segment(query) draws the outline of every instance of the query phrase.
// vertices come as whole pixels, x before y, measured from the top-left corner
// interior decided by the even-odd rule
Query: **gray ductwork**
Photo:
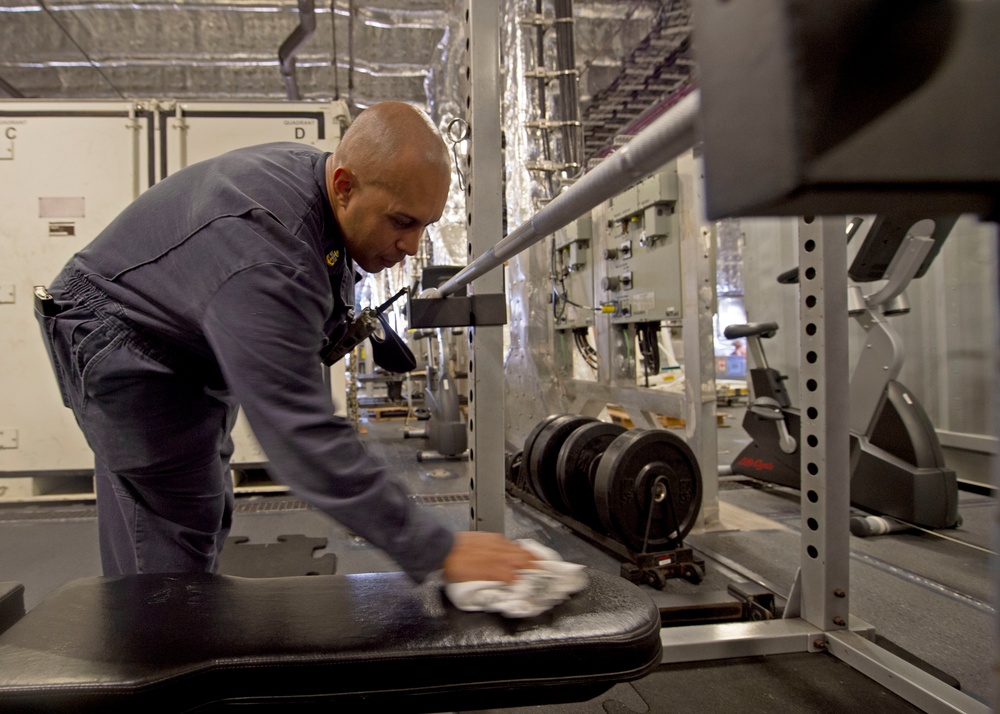
[[[298,88],[295,71],[295,55],[298,50],[312,35],[316,29],[315,0],[298,0],[300,23],[282,43],[278,53],[281,71],[286,90],[287,98],[291,100],[300,100],[301,98]]]

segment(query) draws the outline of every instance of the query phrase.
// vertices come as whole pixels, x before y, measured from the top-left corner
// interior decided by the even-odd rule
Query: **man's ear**
[[[334,195],[334,201],[345,208],[355,187],[356,180],[352,172],[347,167],[339,167],[334,170],[331,182]]]

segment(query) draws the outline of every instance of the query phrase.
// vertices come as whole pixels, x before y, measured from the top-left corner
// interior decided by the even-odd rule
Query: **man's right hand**
[[[526,549],[497,533],[472,531],[456,533],[452,549],[444,561],[443,574],[446,581],[455,582],[481,580],[511,582],[517,580],[517,571],[535,567],[536,556]]]

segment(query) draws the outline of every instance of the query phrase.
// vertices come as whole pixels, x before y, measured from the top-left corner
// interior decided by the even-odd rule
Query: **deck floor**
[[[993,640],[996,618],[989,554],[995,509],[994,496],[964,491],[960,498],[961,527],[944,532],[911,531],[864,539],[851,536],[850,608],[853,615],[874,626],[878,634],[958,681],[964,693],[987,703],[995,688]],[[552,712],[718,712],[726,701],[731,711],[778,712],[848,712],[877,707],[886,713],[917,710],[829,655],[784,655],[775,657],[667,666],[632,685],[619,685],[593,702],[525,709]],[[702,584],[672,579],[662,591],[647,588],[654,600],[724,589],[734,576],[760,582],[786,595],[798,568],[799,536],[798,492],[729,476],[720,481],[720,527],[690,534],[689,544],[706,558],[708,572]],[[0,580],[23,582],[29,610],[65,581],[100,574],[94,503],[82,502],[0,506]],[[273,543],[281,535],[302,535],[328,541],[315,555],[336,554],[338,573],[395,570],[395,565],[373,547],[288,494],[240,495],[232,535],[254,543]],[[370,420],[365,439],[406,483],[418,502],[457,530],[468,527],[467,486],[472,467],[468,462],[418,461],[416,455],[425,442],[402,438],[403,420]],[[534,539],[557,550],[566,559],[617,574],[621,564],[559,523],[515,499],[508,499],[505,518],[508,537]],[[747,437],[738,426],[740,410],[736,407],[719,432],[720,463],[728,463]]]

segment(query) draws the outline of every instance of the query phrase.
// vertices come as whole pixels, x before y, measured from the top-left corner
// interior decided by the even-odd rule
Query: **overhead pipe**
[[[353,96],[355,63],[354,44],[355,11],[354,0],[348,0],[348,91],[349,97]]]
[[[563,227],[604,201],[616,195],[692,147],[696,140],[696,122],[700,105],[700,92],[693,91],[651,123],[628,143],[602,162],[482,255],[434,291],[427,292],[430,297],[451,295],[520,252]]]
[[[310,38],[316,29],[315,0],[298,0],[300,23],[280,46],[278,54],[283,80],[286,88],[286,92],[288,100],[300,100],[301,96],[298,88],[295,70],[295,55],[300,47]]]

